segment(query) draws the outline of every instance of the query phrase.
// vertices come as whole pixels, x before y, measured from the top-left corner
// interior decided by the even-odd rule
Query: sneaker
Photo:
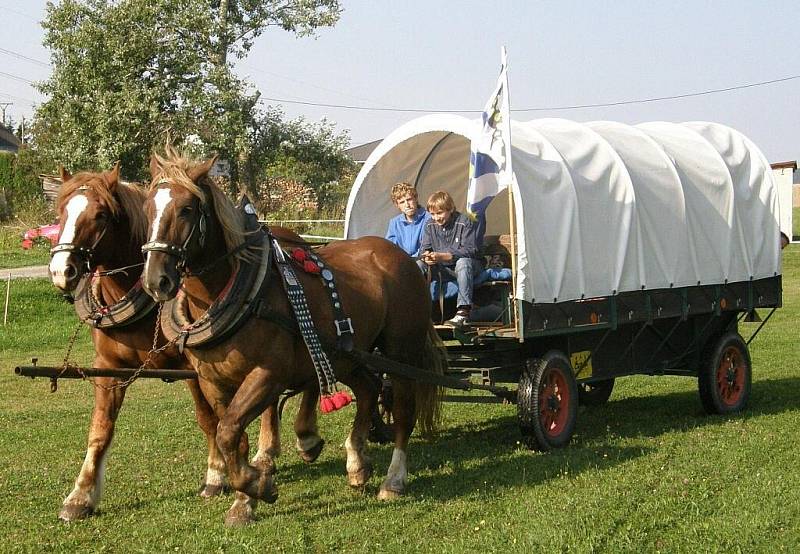
[[[469,312],[465,310],[458,310],[455,315],[451,319],[446,322],[449,325],[459,328],[469,324]]]

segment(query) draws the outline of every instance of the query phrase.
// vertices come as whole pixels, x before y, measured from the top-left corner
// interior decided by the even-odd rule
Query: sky
[[[335,27],[318,30],[315,38],[298,38],[279,29],[270,29],[258,39],[248,58],[237,63],[237,73],[254,84],[268,104],[281,105],[287,117],[334,121],[338,130],[348,130],[353,146],[381,138],[421,113],[302,105],[291,102],[458,113],[476,118],[494,87],[499,69],[501,45],[508,49],[512,118],[522,121],[543,117],[559,117],[579,121],[610,120],[633,124],[648,121],[713,121],[734,127],[756,142],[771,162],[800,160],[800,6],[796,0],[722,1],[529,1],[342,0],[343,15]],[[43,99],[28,82],[48,78],[49,53],[41,44],[45,1],[0,1],[0,102],[11,102],[5,113],[17,121],[33,114],[35,104]],[[642,100],[742,86],[797,76],[772,84],[686,98],[603,107],[564,109],[557,108]]]

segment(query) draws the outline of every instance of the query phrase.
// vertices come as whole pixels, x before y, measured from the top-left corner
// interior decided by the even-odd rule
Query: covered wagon
[[[512,185],[492,201],[486,212],[486,246],[498,243],[509,248],[512,281],[484,284],[491,292],[475,296],[503,306],[465,333],[441,329],[446,338],[459,339],[449,347],[452,369],[490,384],[518,383],[501,397],[516,399],[522,433],[531,446],[545,449],[565,445],[572,435],[579,399],[588,404],[604,402],[611,393],[615,377],[632,374],[673,374],[697,376],[702,404],[711,414],[742,410],[749,397],[752,369],[746,341],[739,335],[738,324],[744,317],[757,318],[756,309],[781,306],[780,206],[777,188],[766,158],[748,138],[728,127],[708,122],[624,124],[604,121],[581,123],[556,118],[511,123]],[[452,115],[432,115],[413,120],[391,133],[367,159],[355,182],[347,204],[345,238],[384,234],[388,220],[397,213],[388,193],[395,182],[406,181],[416,186],[422,204],[432,191],[447,190],[463,211],[467,190],[470,142],[480,123]]]

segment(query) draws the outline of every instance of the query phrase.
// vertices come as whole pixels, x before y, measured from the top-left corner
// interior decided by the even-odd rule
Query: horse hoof
[[[316,461],[320,455],[322,451],[325,444],[324,438],[320,440],[317,445],[306,451],[298,451],[300,458],[305,462],[310,464]]]
[[[94,513],[94,509],[90,506],[75,504],[67,504],[62,507],[58,517],[61,521],[69,523],[70,522],[80,520],[86,518]]]
[[[378,499],[382,501],[393,501],[398,500],[402,496],[403,492],[399,490],[395,490],[387,488],[381,487],[381,488],[378,494]]]
[[[363,488],[369,480],[373,472],[372,463],[369,464],[365,464],[362,468],[357,471],[352,473],[348,473],[348,483],[351,488]]]
[[[221,485],[204,484],[201,488],[199,495],[203,498],[208,499],[213,497],[220,496],[229,491],[228,487]]]
[[[225,526],[230,527],[243,527],[252,524],[255,520],[252,508],[245,504],[236,504],[230,508],[226,514],[225,521]]]

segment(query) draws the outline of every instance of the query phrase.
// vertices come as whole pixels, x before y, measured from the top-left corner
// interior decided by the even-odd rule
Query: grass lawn
[[[693,378],[639,376],[620,379],[610,401],[604,407],[580,410],[575,438],[568,448],[547,454],[529,451],[520,444],[513,405],[447,404],[445,428],[430,442],[414,436],[409,453],[410,484],[407,497],[392,504],[374,499],[391,457],[391,446],[372,447],[376,471],[365,492],[350,491],[346,485],[343,447],[353,408],[319,418],[327,446],[317,463],[305,466],[293,452],[291,421],[297,404],[290,400],[283,425],[284,449],[277,476],[280,498],[275,505],[258,505],[259,521],[245,529],[226,529],[222,522],[232,497],[203,501],[196,494],[205,464],[205,443],[194,423],[191,400],[182,385],[142,380],[132,386],[118,423],[100,515],[66,526],[55,518],[82,462],[93,393],[88,383],[62,380],[57,393],[50,394],[48,381],[14,377],[12,369],[37,355],[42,365],[59,364],[76,321],[70,306],[62,302],[49,283],[40,279],[13,282],[8,326],[0,330],[0,464],[0,536],[4,537],[3,551],[228,552],[554,552],[791,552],[800,549],[800,494],[797,446],[800,435],[800,350],[796,341],[800,301],[800,245],[784,250],[784,307],[778,311],[751,345],[754,373],[751,403],[745,412],[735,417],[704,416]],[[74,358],[87,364],[92,357],[87,331],[81,330]],[[747,338],[756,324],[745,324],[742,334]]]

